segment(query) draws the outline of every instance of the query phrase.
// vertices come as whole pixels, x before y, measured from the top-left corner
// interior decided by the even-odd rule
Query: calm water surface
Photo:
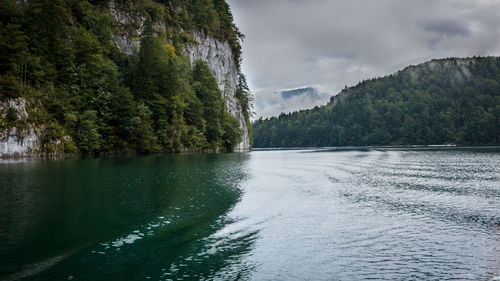
[[[0,280],[329,280],[491,280],[500,275],[500,148],[447,149],[429,148],[353,148],[344,149],[258,151],[242,154],[203,155],[51,161],[0,162]]]

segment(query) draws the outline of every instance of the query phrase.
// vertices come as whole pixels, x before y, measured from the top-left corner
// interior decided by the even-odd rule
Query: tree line
[[[395,145],[417,145],[453,143],[464,145],[500,145],[500,57],[476,57],[469,59],[460,59],[452,58],[432,61],[424,64],[409,67],[392,75],[364,81],[353,87],[344,89],[341,93],[332,97],[327,105],[273,117],[264,120],[260,119],[253,123],[254,147],[311,147],[334,146]]]

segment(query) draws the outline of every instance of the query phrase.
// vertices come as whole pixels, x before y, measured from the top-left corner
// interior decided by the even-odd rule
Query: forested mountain
[[[477,57],[466,59],[454,58],[435,60],[415,66],[408,67],[392,75],[380,78],[364,81],[353,87],[346,88],[337,95],[332,97],[327,105],[264,120],[260,119],[253,124],[254,147],[309,147],[332,146],[383,145],[408,145],[453,143],[465,145],[500,145],[500,57]]]
[[[6,155],[20,150],[21,154],[54,153],[71,153],[94,154],[113,152],[176,152],[186,150],[233,150],[241,141],[251,105],[245,78],[239,68],[241,57],[240,41],[243,36],[235,25],[228,4],[223,0],[39,0],[0,0],[0,117],[0,140],[2,147],[13,147],[12,151],[3,151]],[[233,69],[223,69],[225,75],[236,81],[227,87],[221,87],[222,82],[216,79],[211,68],[223,68],[213,61],[209,68],[201,54],[188,57],[188,53],[203,45],[200,38],[219,48],[228,45],[226,59],[234,64]],[[27,142],[32,142],[27,149]]]

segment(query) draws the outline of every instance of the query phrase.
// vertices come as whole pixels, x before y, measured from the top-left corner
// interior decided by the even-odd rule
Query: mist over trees
[[[454,143],[465,145],[500,145],[500,58],[485,57],[469,59],[450,59],[436,60],[416,66],[411,66],[391,76],[364,81],[353,87],[344,89],[339,95],[332,97],[328,105],[256,121],[253,125],[254,147],[311,147],[334,146],[385,145],[414,145]]]

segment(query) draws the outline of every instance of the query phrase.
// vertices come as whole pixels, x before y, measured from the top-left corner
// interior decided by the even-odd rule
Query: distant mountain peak
[[[320,97],[319,93],[315,88],[311,87],[302,87],[304,88],[299,88],[288,90],[281,91],[280,93],[283,99],[287,100],[288,99],[299,96],[306,95],[314,99],[319,99]]]

